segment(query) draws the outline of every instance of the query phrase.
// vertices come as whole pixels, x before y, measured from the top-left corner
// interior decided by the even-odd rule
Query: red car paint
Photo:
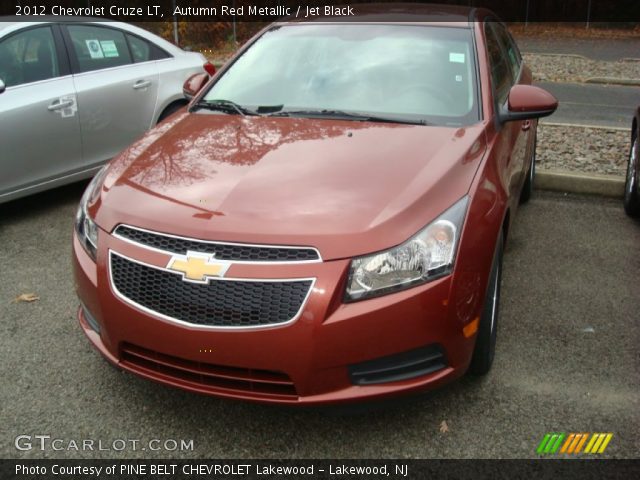
[[[100,323],[100,335],[91,327],[82,308],[78,312],[80,324],[91,342],[110,362],[138,375],[188,390],[225,397],[284,404],[327,404],[385,397],[435,388],[466,373],[476,341],[475,330],[463,330],[481,315],[497,238],[507,234],[531,158],[536,125],[535,119],[499,123],[494,103],[482,22],[491,12],[475,10],[472,24],[477,48],[482,120],[471,126],[458,128],[301,118],[273,118],[179,113],[157,126],[112,162],[98,198],[87,210],[99,227],[97,262],[92,261],[74,234],[73,254],[77,291],[84,307]],[[166,266],[172,255],[139,247],[111,234],[119,224],[195,239],[265,245],[308,246],[320,251],[322,262],[268,265],[232,263],[226,278],[275,279],[316,278],[313,288],[298,318],[289,325],[239,331],[207,329],[170,322],[124,303],[113,291],[108,264],[109,251],[161,268]],[[413,288],[353,303],[343,301],[350,259],[400,245],[466,194],[470,197],[453,273]],[[447,367],[424,376],[372,385],[353,385],[348,366],[433,344],[443,346]],[[534,110],[551,102],[541,93],[539,98],[516,87],[516,95],[509,98],[523,110]],[[202,372],[213,372],[224,382],[201,382]],[[531,73],[525,65],[519,83],[531,84]],[[464,20],[471,10],[446,9]],[[418,22],[429,8],[422,6],[414,18]],[[224,67],[210,82],[224,74]]]

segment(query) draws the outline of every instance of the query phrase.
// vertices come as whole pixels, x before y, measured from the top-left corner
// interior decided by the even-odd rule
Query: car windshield
[[[275,27],[263,34],[221,77],[204,96],[204,102],[229,101],[255,111],[276,115],[310,116],[314,113],[337,116],[344,112],[345,118],[362,119],[369,115],[413,122],[443,125],[464,125],[476,122],[479,118],[476,96],[475,60],[471,29],[435,26],[360,24],[340,25],[329,24],[315,25],[304,24]]]

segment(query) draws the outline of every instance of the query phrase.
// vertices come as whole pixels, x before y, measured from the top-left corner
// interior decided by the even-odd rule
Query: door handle
[[[530,120],[527,120],[523,122],[522,126],[522,130],[524,131],[528,131],[531,127],[532,123]]]
[[[137,89],[135,90],[146,88],[150,86],[151,85],[151,81],[145,80],[140,80],[136,82],[135,82],[133,86],[133,89]]]
[[[57,100],[52,103],[48,106],[48,110],[51,111],[55,111],[59,110],[73,106],[74,102],[74,101],[70,99],[62,101],[58,100]]]

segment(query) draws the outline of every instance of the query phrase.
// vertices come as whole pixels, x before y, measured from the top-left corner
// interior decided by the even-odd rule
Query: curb
[[[590,77],[585,80],[585,83],[592,84],[622,85],[625,86],[640,86],[640,79],[623,78],[607,77]]]
[[[576,54],[549,53],[539,52],[522,52],[522,55],[533,55],[553,57],[572,58],[576,58],[586,60],[591,60],[587,57],[582,55]]]
[[[541,127],[562,127],[590,129],[596,129],[613,131],[617,131],[630,132],[630,127],[622,127],[614,126],[598,125],[582,124],[568,123],[548,122],[550,121],[541,120],[538,125]]]
[[[624,194],[624,187],[625,181],[624,177],[612,175],[588,174],[556,170],[548,170],[538,169],[535,178],[535,188],[541,190],[545,190],[602,196],[607,197],[622,198]]]

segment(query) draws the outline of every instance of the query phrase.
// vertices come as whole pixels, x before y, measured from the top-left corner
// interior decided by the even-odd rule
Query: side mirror
[[[198,73],[189,77],[185,82],[183,86],[183,93],[186,99],[190,100],[202,89],[209,79],[208,74],[204,73]]]
[[[558,100],[552,95],[541,88],[529,85],[514,85],[509,92],[507,104],[507,108],[502,108],[499,114],[500,121],[503,122],[532,119],[548,116],[555,112],[558,105]]]
[[[6,87],[3,81],[2,80],[1,78],[0,80],[0,94],[1,94],[5,91]]]

